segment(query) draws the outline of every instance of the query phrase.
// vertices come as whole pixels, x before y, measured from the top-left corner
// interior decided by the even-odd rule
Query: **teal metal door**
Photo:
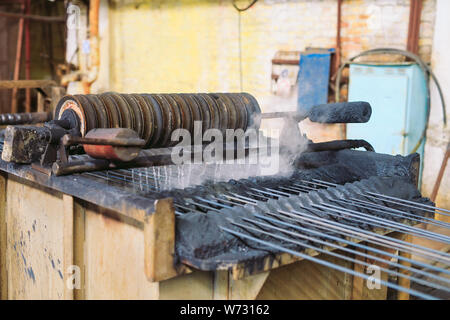
[[[350,68],[349,101],[368,101],[372,107],[372,116],[367,124],[347,124],[347,139],[364,139],[371,143],[377,152],[395,155],[399,154],[404,155],[411,153],[420,138],[426,122],[426,83],[423,73],[417,65],[413,64],[385,65],[351,64]],[[424,140],[417,151],[423,160]]]
[[[370,67],[355,66],[351,65],[351,84],[349,90],[349,101],[366,101],[370,103],[372,107],[372,116],[368,123],[364,124],[351,124],[347,125],[347,137],[350,139],[363,139],[371,143],[377,152],[391,154],[403,154],[405,141],[404,140],[408,79],[405,75],[396,75],[388,76],[380,74]]]

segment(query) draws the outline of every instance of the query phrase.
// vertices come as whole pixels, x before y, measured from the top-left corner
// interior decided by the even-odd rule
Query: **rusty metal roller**
[[[112,92],[99,94],[79,95],[69,95],[62,98],[57,105],[54,119],[62,119],[70,112],[76,115],[81,136],[84,137],[90,130],[98,128],[126,128],[134,130],[140,138],[145,141],[145,148],[164,147],[173,146],[176,142],[171,141],[171,134],[178,129],[185,129],[193,134],[195,121],[201,121],[203,132],[209,129],[219,129],[224,133],[226,129],[241,129],[245,131],[249,128],[259,129],[261,111],[257,101],[253,96],[247,93],[208,93],[158,94],[123,94]]]

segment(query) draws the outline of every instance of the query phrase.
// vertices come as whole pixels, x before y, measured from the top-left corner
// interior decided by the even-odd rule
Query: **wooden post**
[[[16,56],[14,74],[14,80],[18,80],[19,78],[20,68],[21,62],[22,42],[23,38],[24,20],[22,17],[19,22],[18,37],[17,39]],[[14,88],[12,93],[11,108],[11,113],[17,113],[18,110],[17,105],[17,88]],[[23,4],[22,7],[23,9]]]
[[[61,98],[65,95],[65,88],[63,87],[55,86],[51,88],[51,99],[50,110],[44,110],[54,112],[55,109],[57,104]]]
[[[361,277],[355,276],[353,276],[352,292],[351,297],[352,300],[361,300],[363,299],[363,295],[365,279]],[[365,274],[365,268],[362,264],[356,263],[354,263],[353,269],[356,273],[357,272]],[[365,258],[359,255],[355,254],[354,258],[359,261],[364,262],[365,262]],[[355,249],[355,250],[362,253],[366,253],[366,250],[358,248]]]
[[[155,201],[155,212],[145,219],[144,232],[144,239],[145,243],[144,254],[145,273],[149,281],[153,282],[157,282],[168,279],[177,275],[177,271],[174,265],[175,243],[175,213],[172,199],[168,198]]]
[[[37,112],[44,112],[45,106],[45,98],[41,92],[37,92]]]
[[[74,300],[84,300],[86,297],[85,282],[86,278],[85,261],[85,249],[86,227],[86,216],[85,209],[79,201],[75,201],[74,206],[74,240],[73,244],[74,250],[73,254],[74,258],[74,265],[80,268],[81,286],[80,288],[75,288],[74,293]]]
[[[0,300],[4,300],[8,299],[8,289],[6,261],[7,233],[6,222],[6,186],[7,180],[4,174],[2,172],[0,175]]]
[[[398,285],[406,289],[410,289],[410,279],[405,278],[403,277],[399,277],[398,280]],[[397,299],[400,300],[409,300],[409,293],[401,291],[398,291]],[[399,251],[399,256],[406,258],[411,259],[411,253],[403,251]],[[399,264],[406,267],[411,267],[411,263],[402,259],[402,260],[399,261]],[[402,268],[399,272],[400,273],[409,276],[411,276],[411,272],[407,270]],[[403,240],[406,242],[412,242],[412,236],[410,235],[406,235]]]
[[[69,286],[70,278],[72,275],[72,271],[70,267],[74,265],[74,204],[73,197],[65,194],[63,194],[63,211],[64,216],[63,229],[63,257],[64,291],[64,300],[74,300],[74,290]]]

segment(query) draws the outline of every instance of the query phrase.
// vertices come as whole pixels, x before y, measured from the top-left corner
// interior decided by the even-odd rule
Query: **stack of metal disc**
[[[90,130],[96,128],[130,128],[137,132],[140,137],[146,141],[145,148],[156,147],[167,147],[178,143],[171,141],[172,132],[177,129],[183,128],[194,134],[194,121],[201,121],[203,133],[209,129],[219,129],[224,133],[226,129],[241,129],[245,131],[249,128],[259,129],[261,110],[255,98],[247,93],[216,93],[176,94],[122,94],[110,92],[102,94],[70,95],[61,98],[55,110],[55,119],[64,119],[64,113],[71,109],[77,116],[80,123],[80,132],[83,137]]]

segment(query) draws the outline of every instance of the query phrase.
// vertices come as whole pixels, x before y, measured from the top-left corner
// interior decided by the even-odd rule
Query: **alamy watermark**
[[[67,15],[67,19],[66,23],[69,30],[75,29],[79,29],[80,25],[80,15],[81,11],[79,6],[73,4],[69,4],[66,11]]]
[[[378,290],[381,289],[381,269],[379,266],[375,265],[369,265],[366,270],[366,273],[370,275],[367,279],[366,284],[367,288],[371,290],[376,289]]]
[[[254,164],[259,166],[263,174],[277,173],[279,168],[279,130],[259,130],[250,128],[245,132],[241,129],[211,129],[203,130],[201,121],[194,121],[193,135],[188,129],[177,129],[172,132],[171,139],[172,142],[178,142],[172,149],[171,158],[173,163],[177,165],[188,164],[212,163],[221,164]]]

